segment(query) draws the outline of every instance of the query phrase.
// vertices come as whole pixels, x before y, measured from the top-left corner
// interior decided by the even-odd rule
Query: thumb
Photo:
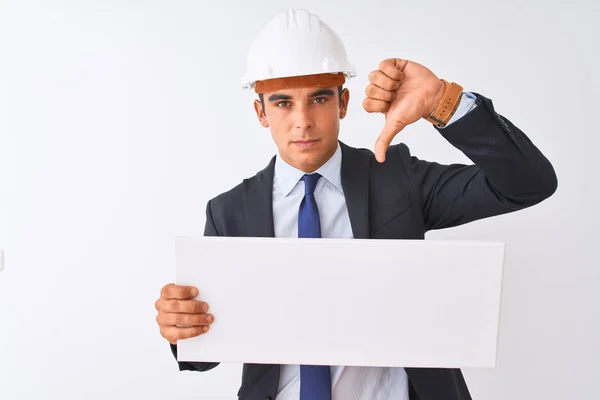
[[[381,163],[385,161],[385,155],[388,148],[393,138],[407,125],[398,121],[391,121],[387,119],[385,125],[376,142],[375,147],[375,155],[377,160]]]

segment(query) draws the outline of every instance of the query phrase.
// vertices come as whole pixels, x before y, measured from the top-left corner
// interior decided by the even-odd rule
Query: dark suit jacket
[[[341,143],[343,157],[341,171],[342,183],[354,237],[374,239],[423,239],[426,231],[456,226],[480,219],[520,210],[538,203],[552,195],[557,187],[557,178],[551,164],[518,127],[495,112],[492,101],[476,93],[478,106],[469,113],[444,129],[435,128],[454,146],[467,155],[474,165],[446,165],[420,160],[411,155],[405,143],[391,146],[387,152],[386,162],[379,164],[370,150],[353,148]],[[217,236],[273,237],[272,190],[275,156],[266,168],[231,190],[209,201],[207,205],[205,235]],[[460,369],[428,368],[406,368],[411,400],[466,400],[471,398]],[[241,385],[238,395],[241,400],[276,399],[280,365],[244,364]],[[180,370],[207,371],[217,366],[219,362],[179,362]],[[175,357],[177,346],[171,346]]]

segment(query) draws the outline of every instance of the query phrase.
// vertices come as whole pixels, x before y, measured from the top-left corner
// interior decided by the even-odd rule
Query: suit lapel
[[[272,200],[273,183],[275,160],[274,156],[268,166],[257,174],[255,178],[244,180],[242,193],[243,197],[244,210],[247,223],[247,229],[246,236],[251,237],[274,237],[273,211]]]
[[[342,162],[341,173],[342,185],[352,227],[354,238],[359,239],[365,239],[369,238],[369,157],[361,154],[359,150],[350,147],[340,142],[342,153]]]

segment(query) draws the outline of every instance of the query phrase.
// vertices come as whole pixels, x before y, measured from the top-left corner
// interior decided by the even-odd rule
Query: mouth
[[[293,144],[301,148],[309,148],[317,144],[320,140],[316,139],[317,140],[304,140],[294,141]]]

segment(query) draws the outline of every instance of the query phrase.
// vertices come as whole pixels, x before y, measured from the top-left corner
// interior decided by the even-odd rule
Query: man
[[[276,17],[257,38],[248,57],[249,71],[242,85],[253,89],[260,95],[254,106],[260,125],[269,128],[279,151],[265,169],[231,190],[209,201],[206,210],[205,235],[216,236],[377,238],[392,239],[422,239],[428,230],[444,228],[523,209],[538,203],[552,195],[558,185],[552,165],[520,130],[496,112],[490,100],[476,93],[463,92],[461,85],[441,80],[423,65],[402,59],[386,59],[370,75],[363,107],[368,112],[382,112],[387,120],[375,146],[375,154],[368,150],[352,148],[338,141],[339,121],[346,116],[350,92],[341,85],[355,75],[339,39],[318,17],[305,11],[292,10]],[[377,368],[244,364],[239,399],[317,400],[366,399],[397,400],[465,400],[471,398],[460,370],[437,368]],[[198,288],[170,285],[163,287],[156,305],[161,334],[168,340],[175,356],[177,340],[206,334],[216,318],[208,312],[208,303],[192,299],[198,295]],[[474,165],[442,165],[417,159],[404,144],[390,146],[392,139],[405,127],[423,118],[430,121],[438,132],[473,161]],[[219,363],[179,362],[180,370],[208,371]]]

